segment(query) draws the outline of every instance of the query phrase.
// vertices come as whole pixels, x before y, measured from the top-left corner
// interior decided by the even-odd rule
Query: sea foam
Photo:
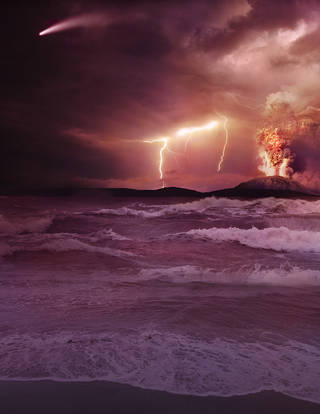
[[[296,397],[320,402],[320,372],[318,368],[320,355],[318,347],[285,338],[279,335],[276,342],[271,338],[265,332],[257,343],[222,338],[200,339],[190,336],[142,327],[140,329],[126,333],[109,332],[92,334],[73,331],[60,331],[56,333],[25,334],[2,336],[0,342],[3,356],[0,361],[0,379],[31,380],[51,379],[61,381],[83,381],[104,380],[129,384],[143,388],[160,390],[182,394],[230,396],[257,392],[263,390],[274,390]]]
[[[293,287],[300,286],[320,286],[320,271],[318,270],[303,268],[286,264],[278,267],[269,267],[263,266],[258,263],[252,266],[243,266],[236,270],[231,268],[226,267],[222,272],[209,267],[191,266],[191,265],[157,268],[147,268],[143,269],[135,276],[135,280],[139,281],[144,280],[157,280],[175,283],[187,283],[200,282],[213,284],[256,285],[283,286]]]
[[[294,200],[271,198],[273,197],[263,199],[243,200],[226,198],[208,197],[199,200],[183,203],[165,205],[149,205],[140,203],[137,209],[135,204],[118,208],[106,208],[93,211],[89,214],[100,215],[133,216],[148,219],[169,215],[189,214],[196,213],[207,215],[222,215],[226,212],[232,216],[243,216],[249,214],[252,216],[275,215],[287,214],[294,215],[320,215],[320,201]]]
[[[200,239],[211,240],[217,242],[237,242],[243,245],[253,248],[268,249],[276,251],[295,251],[320,253],[320,232],[304,230],[292,230],[282,226],[280,227],[271,227],[260,229],[253,227],[249,229],[242,229],[234,227],[224,228],[215,228],[217,227],[198,229],[193,229],[184,233],[180,233],[169,235],[167,237],[176,237],[187,236]]]
[[[107,239],[112,240],[129,240],[129,239],[115,232],[111,229],[104,229],[93,233],[81,235],[82,234],[66,233],[39,233],[16,235],[11,235],[0,241],[0,257],[7,256],[17,252],[37,252],[42,251],[57,252],[80,251],[84,251],[90,253],[98,253],[125,258],[137,256],[130,252],[107,246],[98,244],[97,243],[102,242]]]

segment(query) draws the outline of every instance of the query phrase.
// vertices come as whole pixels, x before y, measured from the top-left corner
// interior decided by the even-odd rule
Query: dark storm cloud
[[[58,131],[50,130],[42,130],[41,137],[35,135],[29,131],[25,130],[19,135],[16,130],[7,130],[3,129],[3,134],[6,138],[6,143],[3,147],[1,153],[2,163],[1,186],[3,188],[9,187],[30,188],[46,187],[47,184],[54,187],[59,186],[71,186],[75,178],[87,177],[88,178],[104,178],[107,172],[111,177],[115,170],[118,176],[122,176],[121,171],[117,171],[116,166],[120,161],[117,154],[112,151],[102,151],[102,148],[79,140],[71,137]]]
[[[259,32],[288,28],[293,28],[302,17],[309,13],[312,8],[316,6],[316,1],[308,0],[304,1],[296,0],[248,0],[251,9],[244,15],[236,16],[230,19],[226,26],[222,28],[217,28],[212,24],[200,29],[195,35],[194,40],[197,46],[202,48],[207,51],[211,50],[223,54],[230,51],[239,45],[243,41],[251,37],[256,37]]]
[[[318,12],[314,1],[250,1],[240,0],[195,2],[190,0],[182,3],[177,1],[97,1],[8,3],[3,24],[0,29],[2,37],[1,94],[0,102],[1,118],[1,168],[2,186],[15,187],[57,186],[93,182],[124,182],[128,185],[155,185],[148,181],[150,171],[154,171],[153,181],[156,177],[157,148],[144,146],[141,140],[170,133],[185,125],[199,124],[225,113],[231,118],[232,136],[225,165],[227,174],[255,175],[256,163],[253,143],[254,133],[266,96],[280,88],[282,83],[290,82],[300,74],[292,74],[292,79],[288,80],[287,67],[298,67],[305,50],[309,50],[308,55],[315,56],[315,41],[318,29],[305,33],[287,47],[279,46],[276,54],[271,40],[251,51],[252,45],[259,36],[271,36],[280,29],[296,29],[301,19]],[[99,13],[110,18],[110,23],[96,27],[83,27],[42,37],[36,36],[41,30],[64,19],[88,13]],[[189,162],[194,168],[194,177],[185,183],[197,187],[196,175],[207,177],[214,174],[223,135],[217,131],[217,144],[210,140],[210,151],[204,151]],[[167,171],[175,171],[175,179],[182,183],[187,174],[168,159]],[[247,67],[243,66],[248,59],[254,61],[249,77]],[[275,68],[275,74],[270,74],[270,67]]]
[[[3,92],[1,102],[2,116],[2,147],[1,156],[5,158],[2,164],[2,185],[28,186],[37,185],[47,177],[50,185],[54,182],[54,175],[58,177],[58,185],[61,185],[61,177],[65,177],[67,183],[71,183],[72,177],[101,178],[123,177],[124,172],[123,164],[114,150],[106,149],[102,152],[101,147],[93,142],[84,143],[76,137],[63,132],[69,128],[87,129],[100,132],[101,136],[107,140],[117,139],[129,135],[118,129],[121,123],[128,121],[128,115],[123,117],[132,103],[148,101],[148,85],[152,83],[160,87],[164,70],[160,77],[159,59],[171,49],[169,43],[161,34],[161,30],[148,21],[138,24],[133,20],[112,25],[102,33],[70,33],[65,37],[49,38],[44,42],[40,42],[35,36],[38,27],[35,23],[31,34],[28,30],[28,36],[13,36],[9,41],[2,70]],[[34,9],[26,7],[22,10],[28,13],[23,18],[40,21],[33,16]],[[9,10],[13,22],[25,27],[22,17],[16,18],[13,10]],[[132,169],[126,165],[126,175]],[[151,63],[155,59],[159,63]]]

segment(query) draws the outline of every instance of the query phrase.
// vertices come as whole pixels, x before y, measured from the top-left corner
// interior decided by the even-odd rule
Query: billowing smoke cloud
[[[292,91],[278,91],[280,92],[270,94],[266,100],[265,113],[265,126],[257,132],[257,141],[259,148],[260,165],[259,169],[267,175],[278,175],[286,177],[291,177],[314,189],[320,189],[320,167],[318,163],[318,153],[317,153],[319,141],[318,131],[320,124],[320,108],[315,107],[307,104],[305,99]]]

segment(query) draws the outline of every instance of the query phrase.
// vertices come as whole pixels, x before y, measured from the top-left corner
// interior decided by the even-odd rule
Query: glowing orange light
[[[271,163],[271,161],[266,151],[260,150],[259,152],[259,156],[261,161],[261,165],[258,166],[258,169],[262,172],[267,176],[271,176],[276,175],[276,169]]]
[[[259,147],[259,156],[262,164],[258,167],[266,176],[278,175],[285,177],[290,177],[290,171],[289,164],[293,157],[289,145],[290,139],[286,137],[285,132],[277,128],[262,128],[258,133],[257,138]]]
[[[289,164],[289,158],[284,158],[279,168],[279,175],[285,177],[289,177],[289,175],[287,173],[287,168]]]

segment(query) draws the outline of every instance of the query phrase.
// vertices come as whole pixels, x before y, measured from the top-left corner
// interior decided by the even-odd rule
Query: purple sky
[[[281,113],[285,103],[296,114],[304,113],[316,122],[320,121],[320,91],[319,74],[320,6],[318,1],[271,0],[125,1],[43,1],[39,3],[10,1],[4,9],[1,28],[2,49],[0,106],[1,110],[1,172],[2,188],[45,188],[75,186],[107,186],[145,188],[161,187],[158,170],[160,144],[144,144],[143,140],[167,136],[172,137],[169,147],[172,152],[165,152],[163,167],[166,185],[206,190],[230,186],[259,175],[255,138],[256,130],[270,115],[270,105]],[[297,154],[297,171],[294,177],[302,182],[318,181],[318,146],[306,135],[294,143]],[[214,119],[221,121],[216,129],[194,135],[185,152],[185,142],[174,135],[179,128],[203,125]],[[45,36],[38,36],[39,32],[57,23],[80,17],[85,23]],[[230,138],[221,172],[216,171],[224,141],[223,116],[228,117]]]

